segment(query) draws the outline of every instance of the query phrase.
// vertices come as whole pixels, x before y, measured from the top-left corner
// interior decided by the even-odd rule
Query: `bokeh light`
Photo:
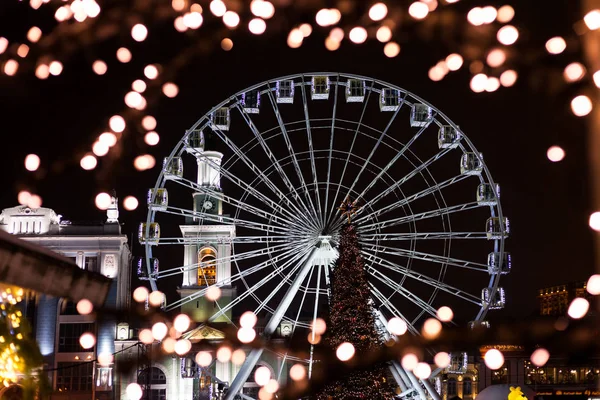
[[[580,319],[584,317],[587,313],[589,309],[590,305],[588,300],[584,298],[580,297],[576,297],[576,298],[572,300],[569,306],[568,310],[568,314],[570,318],[576,319]]]
[[[232,11],[227,11],[223,16],[223,21],[226,26],[230,28],[234,28],[238,26],[240,21],[240,17],[239,16],[236,12]]]
[[[245,360],[246,356],[244,350],[240,349],[238,349],[233,352],[231,357],[231,361],[234,365],[239,366],[243,364]]]
[[[225,51],[230,51],[233,47],[233,42],[232,40],[228,38],[224,38],[221,42],[221,48]]]
[[[487,64],[491,67],[495,68],[501,66],[506,60],[506,53],[501,49],[492,49],[488,54],[486,60]]]
[[[147,115],[142,120],[142,124],[143,128],[149,131],[155,130],[157,126],[157,122],[156,120],[153,116]]]
[[[159,341],[163,340],[166,336],[168,332],[168,328],[166,324],[162,322],[156,322],[152,327],[152,332],[153,338]]]
[[[584,21],[587,26],[590,30],[595,30],[600,29],[600,10],[596,9],[595,10],[589,11],[584,17]]]
[[[290,48],[296,48],[300,47],[303,41],[304,37],[301,31],[297,28],[291,30],[288,36],[287,43]]]
[[[451,322],[454,316],[453,310],[450,307],[446,306],[442,306],[437,310],[436,315],[440,321],[445,322]]]
[[[391,29],[387,26],[382,26],[377,30],[376,35],[377,40],[383,43],[388,42],[392,37],[392,33]],[[343,34],[342,37],[343,39]]]
[[[365,42],[368,36],[366,29],[362,27],[354,27],[349,33],[349,38],[353,43],[360,44]]]
[[[497,16],[497,21],[501,23],[506,23],[510,22],[513,18],[515,14],[514,8],[509,5],[504,5],[498,9]]]
[[[577,62],[573,62],[566,66],[563,73],[564,78],[568,82],[575,82],[581,80],[585,74],[586,70],[582,64]]]
[[[96,338],[95,337],[92,333],[86,332],[87,333],[83,333],[80,337],[79,342],[82,348],[86,349],[90,349],[94,346],[96,342]]]
[[[162,90],[165,96],[169,98],[173,98],[177,96],[179,92],[179,89],[177,85],[171,82],[167,82],[162,86]]]
[[[530,358],[531,362],[536,366],[539,367],[543,367],[547,362],[549,360],[550,354],[547,349],[541,348],[537,348],[532,354]]]
[[[157,132],[152,131],[148,132],[144,135],[144,142],[150,146],[154,146],[158,144],[160,140],[160,137]]]
[[[486,90],[488,79],[487,75],[480,73],[481,74],[477,74],[471,79],[470,83],[470,87],[472,91],[476,93],[480,93]]]
[[[423,380],[429,378],[431,374],[431,368],[429,364],[424,362],[419,362],[413,371],[416,377]]]
[[[547,158],[552,162],[558,162],[563,160],[565,156],[565,152],[561,147],[557,146],[551,146],[547,151]]]
[[[220,288],[217,286],[213,285],[208,288],[206,292],[205,297],[210,301],[214,301],[218,300],[221,296],[222,292]]]
[[[426,18],[429,12],[429,7],[424,3],[420,1],[418,1],[411,4],[408,9],[409,15],[415,19],[420,20]]]
[[[123,201],[123,206],[126,210],[131,211],[136,210],[139,204],[138,199],[133,196],[127,196]]]
[[[240,326],[244,328],[253,328],[256,324],[258,319],[255,313],[251,311],[246,311],[241,315],[240,320]]]
[[[147,65],[144,69],[144,74],[148,79],[153,80],[157,78],[159,73],[158,68],[154,65]]]
[[[175,342],[175,344],[174,349],[175,353],[181,356],[186,354],[190,351],[192,346],[191,342],[187,339],[182,339]]]
[[[265,19],[269,19],[273,16],[275,12],[275,8],[273,4],[269,1],[261,0],[253,0],[250,5],[251,12],[256,16]]]
[[[204,367],[208,367],[212,362],[212,358],[213,360],[211,353],[207,351],[201,351],[196,354],[195,359],[196,362],[199,366]]]
[[[165,298],[165,294],[159,290],[155,290],[150,293],[148,297],[148,302],[150,306],[155,307],[159,307],[163,305]]]
[[[326,328],[327,328],[325,320],[321,318],[316,318],[318,319],[313,320],[311,324],[311,328],[313,332],[314,332],[318,335],[322,335],[326,332]]]
[[[140,385],[136,383],[130,383],[126,388],[126,393],[128,397],[128,400],[140,400],[143,394],[143,393],[142,389]]]
[[[306,369],[303,365],[299,364],[294,364],[290,369],[289,374],[291,379],[295,381],[300,381],[306,378],[307,374]]]
[[[409,352],[403,356],[401,360],[401,364],[403,368],[409,371],[411,371],[415,369],[419,362],[419,360],[416,354],[412,353]]]
[[[566,48],[566,41],[561,37],[553,37],[546,42],[545,46],[547,51],[551,54],[559,54],[563,52]]]
[[[132,58],[132,54],[131,53],[127,48],[122,47],[117,50],[116,55],[118,60],[122,63],[126,63],[130,62]]]
[[[90,300],[86,299],[81,299],[83,300],[78,301],[76,307],[78,313],[82,315],[86,315],[90,314],[93,310],[93,305]]]
[[[248,28],[251,33],[257,35],[259,35],[265,32],[266,28],[266,23],[263,19],[259,18],[253,18],[248,24]]]
[[[600,212],[596,211],[591,214],[589,218],[589,225],[593,230],[598,231],[600,232]]]
[[[519,36],[519,32],[515,27],[510,25],[506,25],[498,30],[497,36],[497,40],[501,43],[505,45],[510,45],[514,44],[517,40]]]
[[[107,65],[104,61],[100,60],[96,60],[92,65],[92,68],[94,72],[98,75],[104,75],[107,71]]]
[[[388,322],[387,327],[389,332],[397,336],[400,336],[407,332],[408,327],[406,322],[402,319],[397,317],[392,317]]]
[[[458,54],[455,53],[448,55],[445,60],[447,66],[450,71],[456,71],[462,67],[463,63],[463,57]]]
[[[383,19],[387,16],[388,11],[387,6],[383,3],[375,3],[369,10],[369,17],[374,21],[379,21]]]
[[[125,130],[126,124],[124,118],[119,115],[116,115],[111,117],[109,121],[109,125],[110,129],[114,132],[119,133],[123,132]]]
[[[136,288],[133,292],[133,297],[136,302],[141,303],[145,302],[147,299],[149,294],[149,290],[146,288],[142,286]]]
[[[96,141],[92,146],[92,151],[96,156],[100,157],[104,156],[108,153],[109,149],[109,146],[105,143],[100,141]]]
[[[350,343],[348,342],[344,342],[337,347],[336,351],[336,355],[339,360],[343,361],[347,361],[351,359],[354,355],[355,354],[355,350],[354,346]]]
[[[600,295],[600,274],[593,274],[588,280],[586,285],[586,289],[589,294],[594,295]]]
[[[147,38],[148,34],[148,29],[142,24],[137,24],[132,27],[131,31],[131,35],[134,40],[138,42],[142,42],[143,41]]]
[[[104,144],[109,147],[110,147],[114,146],[117,142],[117,137],[114,133],[110,132],[105,132],[98,136],[98,141]]]
[[[400,45],[395,42],[388,42],[384,47],[384,53],[387,57],[392,58],[397,56],[400,52]]]
[[[136,157],[134,160],[134,166],[137,170],[142,171],[144,171],[150,169],[154,167],[156,163],[155,158],[151,155],[147,154]]]
[[[40,28],[36,26],[32,26],[28,31],[27,34],[27,38],[31,43],[35,43],[38,42],[42,35],[42,32]]]
[[[442,329],[442,325],[440,321],[434,318],[430,318],[425,321],[425,322],[422,329],[422,333],[425,338],[429,339],[433,339],[437,337],[440,333]]]
[[[9,76],[14,76],[17,72],[19,67],[19,63],[15,60],[10,59],[9,61],[8,59],[4,65],[4,73]]]
[[[108,208],[111,204],[112,199],[110,195],[109,194],[105,192],[100,192],[95,198],[95,204],[98,209],[103,210],[107,210]]]
[[[225,363],[230,361],[232,356],[232,351],[230,347],[226,346],[220,346],[216,353],[216,357],[219,362]]]
[[[505,70],[500,76],[500,83],[505,87],[510,87],[514,85],[516,81],[518,76],[515,70]]]
[[[573,114],[579,117],[585,116],[589,114],[592,110],[593,106],[592,102],[588,96],[584,95],[580,95],[576,97],[571,101],[571,107]]]
[[[499,350],[495,349],[490,349],[484,354],[484,359],[486,366],[492,370],[497,370],[501,368],[504,364],[504,356]]]
[[[445,368],[449,366],[451,361],[451,359],[450,355],[446,352],[438,352],[434,357],[434,362],[438,368]]]
[[[221,17],[225,14],[227,10],[226,6],[224,2],[220,0],[212,0],[209,6],[210,11],[217,17]]]
[[[35,171],[39,168],[41,161],[39,156],[35,154],[28,154],[25,158],[24,164],[26,169],[29,171]]]
[[[271,373],[267,366],[259,366],[255,371],[254,376],[254,380],[259,386],[263,386],[267,384],[271,378]]]
[[[255,339],[256,335],[256,331],[252,328],[247,328],[243,327],[238,330],[237,335],[238,340],[243,343],[249,343],[253,341]]]

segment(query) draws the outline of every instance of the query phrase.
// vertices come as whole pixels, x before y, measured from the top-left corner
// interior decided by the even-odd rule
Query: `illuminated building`
[[[586,292],[586,282],[578,282],[540,289],[538,293],[539,309],[541,315],[566,315],[570,302],[576,297],[583,297],[589,300],[591,296]]]

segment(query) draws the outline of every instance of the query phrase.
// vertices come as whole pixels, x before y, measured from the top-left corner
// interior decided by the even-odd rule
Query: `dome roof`
[[[477,400],[503,400],[508,399],[508,396],[511,392],[510,388],[519,386],[515,384],[500,384],[498,385],[493,385],[486,388],[477,395]],[[529,400],[534,400],[535,392],[526,386],[520,386],[521,390],[524,394],[525,398]],[[514,400],[519,400],[518,398]]]

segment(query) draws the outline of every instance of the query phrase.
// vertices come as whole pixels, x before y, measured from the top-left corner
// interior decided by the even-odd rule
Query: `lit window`
[[[201,286],[207,285],[211,285],[216,283],[216,252],[213,248],[209,247],[203,247],[198,253],[198,260],[199,264],[198,271],[198,285]]]

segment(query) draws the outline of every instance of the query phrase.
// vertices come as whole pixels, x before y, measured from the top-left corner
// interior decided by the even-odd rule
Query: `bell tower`
[[[205,150],[204,134],[200,131],[193,131],[188,136],[186,151],[195,157],[198,165],[197,184],[197,189],[193,196],[193,216],[186,219],[186,225],[180,225],[181,234],[186,241],[184,248],[184,269],[182,285],[178,291],[183,299],[198,293],[217,283],[221,290],[221,298],[215,303],[207,300],[203,295],[196,297],[182,305],[182,312],[187,314],[196,322],[205,322],[218,313],[220,309],[231,301],[235,295],[235,289],[229,281],[231,274],[232,241],[236,233],[234,225],[223,223],[223,211],[220,167],[223,154],[218,152]],[[213,322],[229,322],[231,318],[231,309],[225,313],[214,318]]]

